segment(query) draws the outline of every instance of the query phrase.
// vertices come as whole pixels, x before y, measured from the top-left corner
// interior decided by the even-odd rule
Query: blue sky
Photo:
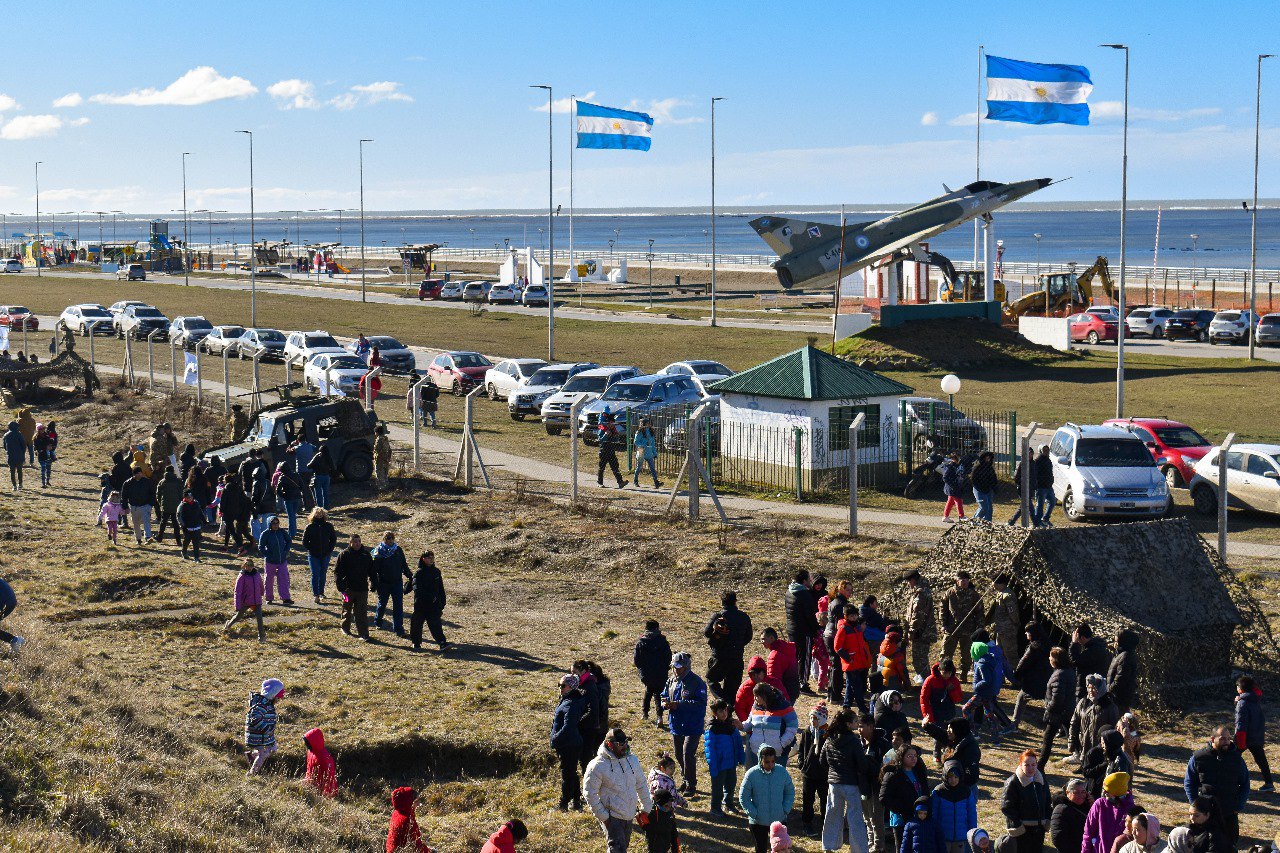
[[[546,116],[532,83],[551,83],[558,98],[574,93],[604,104],[648,110],[657,118],[651,152],[579,151],[575,194],[578,207],[704,205],[709,195],[709,97],[724,96],[717,108],[718,198],[725,205],[909,202],[972,178],[977,45],[1001,56],[1088,65],[1095,83],[1092,127],[1038,127],[984,122],[984,178],[1074,177],[1039,196],[1040,201],[1118,198],[1123,55],[1095,45],[1120,40],[1132,46],[1131,198],[1244,198],[1251,190],[1255,56],[1280,49],[1280,19],[1266,3],[1057,4],[829,3],[327,2],[172,4],[160,15],[155,4],[63,2],[56,16],[6,43],[0,117],[0,204],[6,212],[32,212],[34,162],[40,160],[42,211],[114,209],[163,213],[181,206],[181,152],[188,151],[188,206],[247,211],[247,142],[237,129],[254,130],[258,210],[357,207],[357,139],[365,137],[366,209],[528,208],[546,204]],[[1264,66],[1263,196],[1280,193],[1280,65]],[[568,116],[556,114],[556,201],[568,205]],[[105,18],[102,37],[89,36],[93,18]]]

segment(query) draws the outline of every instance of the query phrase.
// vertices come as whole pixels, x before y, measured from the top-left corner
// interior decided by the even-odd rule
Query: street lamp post
[[[254,192],[253,132],[249,130],[241,130],[236,132],[247,134],[249,141],[250,202],[250,272],[251,294],[251,327],[256,327],[256,222]]]
[[[548,99],[548,261],[548,269],[545,279],[548,292],[548,362],[554,362],[554,228],[554,196],[553,119],[554,107],[552,86],[544,84],[534,84],[529,87],[546,90]]]
[[[648,239],[649,250],[647,255],[649,274],[648,299],[648,308],[652,310],[653,304],[653,249],[654,239]]]
[[[1124,394],[1125,364],[1124,359],[1125,351],[1124,347],[1126,334],[1126,237],[1127,215],[1127,159],[1130,48],[1126,45],[1113,43],[1100,46],[1124,51],[1125,59],[1122,156],[1122,200],[1120,234],[1119,292],[1118,297],[1119,322],[1117,332],[1116,418],[1123,418],[1125,401]]]
[[[190,254],[189,249],[189,218],[187,200],[186,167],[186,158],[191,152],[182,152],[182,175],[183,197],[184,238],[183,245],[184,277],[184,285],[189,285]]]
[[[1034,233],[1033,236],[1036,241],[1036,267],[1035,278],[1033,286],[1038,286],[1040,272],[1041,254],[1041,243],[1042,233]]]
[[[361,253],[361,301],[366,302],[366,278],[364,213],[363,156],[363,144],[374,141],[370,139],[359,139],[359,176],[360,186],[359,190],[360,206],[360,231]]]
[[[710,325],[714,328],[717,324],[716,299],[716,213],[715,190],[715,103],[724,99],[723,97],[711,97],[711,104],[711,245],[711,312]]]
[[[1257,79],[1255,113],[1255,146],[1253,196],[1253,202],[1251,210],[1251,253],[1250,276],[1250,312],[1251,322],[1256,323],[1257,315],[1256,261],[1257,245],[1257,214],[1260,152],[1260,120],[1262,68],[1262,60],[1274,56],[1270,54],[1259,54],[1257,60]],[[1252,361],[1255,357],[1255,337],[1256,325],[1250,328],[1248,336],[1248,358]]]
[[[35,263],[38,277],[41,277],[41,272],[43,257],[43,243],[40,232],[39,182],[39,167],[42,161],[36,161],[35,166],[35,239],[36,252]]]

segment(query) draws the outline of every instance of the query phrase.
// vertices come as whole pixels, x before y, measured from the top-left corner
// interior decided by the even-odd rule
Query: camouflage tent
[[[1129,628],[1140,633],[1141,695],[1164,705],[1179,705],[1207,686],[1225,684],[1234,666],[1271,670],[1278,653],[1270,628],[1256,600],[1184,519],[1116,525],[1083,525],[1050,529],[1026,529],[1003,525],[959,524],[949,530],[927,556],[920,570],[939,589],[946,588],[957,569],[968,569],[979,591],[988,591],[996,575],[1008,574],[1024,615],[1045,622],[1061,642],[1080,622],[1089,622],[1097,635],[1112,641],[1120,629]]]
[[[35,397],[40,380],[51,377],[57,377],[72,382],[79,382],[86,396],[92,397],[94,390],[101,387],[101,383],[92,367],[69,347],[49,361],[33,363],[10,360],[0,362],[0,385],[22,397]]]

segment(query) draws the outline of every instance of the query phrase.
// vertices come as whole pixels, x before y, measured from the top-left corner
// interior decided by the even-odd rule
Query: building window
[[[864,413],[866,417],[858,438],[860,447],[879,447],[881,442],[880,404],[868,404],[857,406],[845,406],[831,407],[828,414],[829,434],[829,451],[843,451],[849,449],[849,428],[858,413]]]

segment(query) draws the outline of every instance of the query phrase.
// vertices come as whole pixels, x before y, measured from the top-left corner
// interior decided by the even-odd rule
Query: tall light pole
[[[549,234],[548,271],[546,282],[548,293],[548,362],[554,362],[554,251],[553,150],[553,95],[551,85],[535,84],[529,87],[546,90],[548,99],[548,230]]]
[[[1197,257],[1198,241],[1199,237],[1198,233],[1189,235],[1193,242],[1192,270],[1191,271],[1192,275],[1193,287],[1196,280],[1196,271],[1195,266]]]
[[[1041,247],[1041,243],[1042,233],[1034,233],[1033,236],[1036,241],[1036,263],[1035,286],[1038,286],[1040,271]]]
[[[39,185],[39,167],[42,161],[36,161],[35,166],[35,240],[36,254],[35,261],[38,278],[41,276],[41,272],[43,257],[43,244],[40,226]]]
[[[1116,418],[1124,418],[1124,381],[1125,377],[1124,348],[1126,333],[1126,236],[1127,214],[1127,155],[1130,47],[1122,44],[1105,44],[1100,46],[1124,51],[1125,57],[1123,123],[1122,162],[1122,199],[1120,237],[1119,294],[1118,298],[1119,320],[1117,335],[1117,359]]]
[[[251,294],[251,327],[256,327],[256,223],[254,182],[253,132],[248,130],[240,130],[235,132],[247,134],[249,142],[250,203],[250,272]]]
[[[710,230],[711,238],[711,314],[710,325],[715,328],[717,324],[716,299],[716,226],[715,177],[715,103],[724,99],[723,97],[711,97],[711,226]]]
[[[374,141],[370,139],[359,139],[359,176],[360,230],[361,258],[361,301],[366,302],[365,236],[364,217],[363,153],[363,144]]]
[[[189,249],[189,218],[187,200],[186,169],[186,158],[191,152],[182,152],[182,177],[183,199],[184,238],[183,245],[184,285],[189,285],[190,254]]]
[[[1256,258],[1257,244],[1257,214],[1260,152],[1260,123],[1261,83],[1262,77],[1261,70],[1262,60],[1274,56],[1270,54],[1259,54],[1257,60],[1257,77],[1255,119],[1255,156],[1254,167],[1253,200],[1251,211],[1250,309],[1251,322],[1256,323],[1257,315]],[[1248,359],[1255,359],[1255,338],[1256,324],[1250,329],[1248,336]]]
[[[648,239],[649,250],[647,256],[649,271],[648,302],[648,308],[652,310],[653,304],[653,249],[654,239]]]

